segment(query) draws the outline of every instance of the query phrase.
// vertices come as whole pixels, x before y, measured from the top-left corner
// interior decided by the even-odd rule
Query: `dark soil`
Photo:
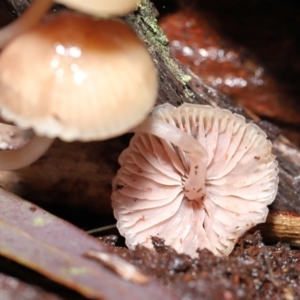
[[[145,273],[157,279],[163,284],[177,293],[183,300],[194,299],[210,300],[223,299],[227,300],[240,299],[264,299],[293,300],[300,299],[300,250],[290,250],[288,245],[279,243],[274,246],[265,246],[259,231],[245,235],[236,246],[232,254],[228,257],[220,258],[205,250],[199,251],[199,258],[193,259],[184,254],[179,254],[174,250],[165,245],[163,240],[153,237],[153,242],[156,252],[150,250],[143,247],[138,247],[133,251],[120,247],[114,246],[117,236],[107,236],[101,239],[110,246],[111,251],[137,266]]]

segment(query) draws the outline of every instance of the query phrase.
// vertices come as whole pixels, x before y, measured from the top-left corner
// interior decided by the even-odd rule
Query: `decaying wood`
[[[126,147],[128,140],[123,138],[119,138],[110,141],[89,143],[73,143],[69,144],[57,141],[46,155],[32,166],[15,172],[0,172],[1,185],[13,192],[33,201],[60,202],[64,203],[69,202],[73,205],[84,206],[94,211],[103,212],[110,212],[110,182],[118,168],[117,158],[122,149]],[[157,25],[155,17],[156,12],[149,0],[143,0],[141,5],[136,12],[125,17],[125,21],[132,27],[146,44],[158,70],[160,82],[158,104],[168,102],[178,106],[184,102],[189,102],[205,104],[226,108],[243,115],[249,120],[254,120],[245,111],[235,105],[232,101],[215,90],[207,86],[196,76],[173,60],[169,53],[168,40]],[[274,145],[273,149],[278,159],[280,174],[280,183],[277,197],[271,208],[292,211],[300,214],[300,152],[281,135],[277,127],[267,122],[256,119],[255,122],[265,130]]]
[[[260,230],[264,238],[265,242],[272,243],[276,243],[280,241],[286,243],[293,246],[300,247],[300,219],[299,215],[293,213],[276,211],[269,212],[269,214],[265,223],[257,225],[253,230]]]
[[[0,184],[6,189],[34,202],[46,204],[50,202],[56,205],[78,207],[83,207],[94,212],[105,213],[111,213],[110,199],[111,189],[111,181],[118,168],[117,158],[120,153],[126,146],[127,142],[126,138],[122,138],[102,142],[84,143],[77,142],[75,143],[65,143],[57,139],[53,145],[44,156],[31,166],[15,171],[0,172]]]

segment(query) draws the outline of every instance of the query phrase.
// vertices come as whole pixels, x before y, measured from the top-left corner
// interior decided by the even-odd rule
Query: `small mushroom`
[[[32,130],[22,130],[15,126],[10,124],[6,124],[2,122],[0,117],[0,151],[7,150],[11,150],[20,148],[27,144],[34,134]]]
[[[6,150],[5,147],[10,148],[14,148],[14,150],[4,151],[0,151],[0,170],[4,171],[23,167],[32,163],[45,153],[52,143],[52,140],[44,137],[35,136],[23,145],[17,141],[18,146],[12,144],[8,144],[7,139],[11,141],[11,137],[6,136],[7,129],[10,133],[16,134],[18,131],[19,137],[27,136],[28,130],[21,133],[15,126],[8,125],[8,128],[5,128],[5,121],[1,126],[1,149]],[[0,29],[0,48],[2,48],[19,35],[29,30],[36,25],[53,4],[52,0],[35,0],[29,8],[16,20],[3,28]],[[22,47],[18,50],[22,53]],[[3,123],[2,116],[1,118],[1,124]]]
[[[255,124],[245,122],[245,118],[226,110],[202,105],[184,104],[177,108],[169,104],[165,104],[154,109],[150,117],[137,128],[128,148],[120,155],[119,162],[121,167],[113,181],[112,203],[119,231],[125,237],[128,248],[134,248],[137,244],[152,247],[151,236],[157,236],[162,238],[179,252],[187,253],[193,257],[197,256],[197,249],[206,248],[218,256],[229,255],[239,237],[246,231],[258,223],[264,222],[268,213],[268,206],[274,199],[277,192],[278,180],[277,161],[271,151],[272,146],[265,133]]]
[[[23,146],[19,148],[13,150],[5,151],[0,151],[0,171],[6,171],[13,170],[22,168],[31,164],[43,155],[49,148],[52,144],[54,140],[35,135],[30,139],[30,141]]]
[[[54,138],[58,137],[66,141],[79,140],[83,141],[102,140],[120,135],[142,122],[154,105],[158,88],[157,74],[152,60],[143,43],[126,24],[118,20],[95,20],[76,13],[63,11],[51,15],[41,24],[26,32],[11,41],[3,51],[0,57],[0,100],[1,114],[5,119],[13,122],[22,129],[32,128],[38,135]]]
[[[31,129],[27,130],[22,130],[16,126],[10,123],[3,119],[0,114],[0,171],[8,171],[22,168],[29,165],[35,161],[43,155],[53,143],[53,139],[49,139],[45,137],[41,137],[34,134],[34,133]]]
[[[94,0],[55,0],[55,2],[65,5],[73,9],[89,14],[102,17],[105,16],[121,16],[126,14],[136,9],[141,0],[138,0]]]
[[[0,29],[0,48],[3,48],[7,43],[18,35],[28,30],[37,24],[39,21],[49,9],[54,1],[51,0],[34,0],[29,8],[15,21],[4,27]],[[20,52],[23,51],[21,47]]]

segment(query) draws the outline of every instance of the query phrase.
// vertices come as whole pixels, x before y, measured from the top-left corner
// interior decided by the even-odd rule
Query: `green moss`
[[[144,40],[147,46],[149,51],[155,59],[155,53],[159,53],[167,67],[177,79],[183,87],[185,96],[193,101],[194,96],[193,92],[185,85],[193,78],[182,70],[174,60],[171,55],[169,49],[169,43],[168,39],[162,30],[159,26],[155,17],[153,13],[153,9],[151,2],[148,0],[142,0],[140,5],[135,13],[135,18],[132,18],[132,22],[139,22],[139,24],[142,28],[144,32],[137,32],[140,38]]]

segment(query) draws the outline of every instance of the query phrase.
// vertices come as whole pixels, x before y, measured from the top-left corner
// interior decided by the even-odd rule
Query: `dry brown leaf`
[[[108,252],[106,247],[99,241],[69,223],[54,216],[40,208],[0,188],[0,255],[4,256],[32,269],[57,282],[81,294],[86,297],[96,299],[157,299],[162,297],[165,299],[176,299],[176,296],[166,290],[153,280],[141,285],[128,280],[126,280],[103,265],[85,256],[85,254],[92,250],[104,253]]]
[[[43,291],[39,288],[22,282],[18,279],[13,277],[2,274],[0,274],[0,299],[3,300],[41,300],[39,299],[48,300],[62,300],[62,298],[51,293]]]

